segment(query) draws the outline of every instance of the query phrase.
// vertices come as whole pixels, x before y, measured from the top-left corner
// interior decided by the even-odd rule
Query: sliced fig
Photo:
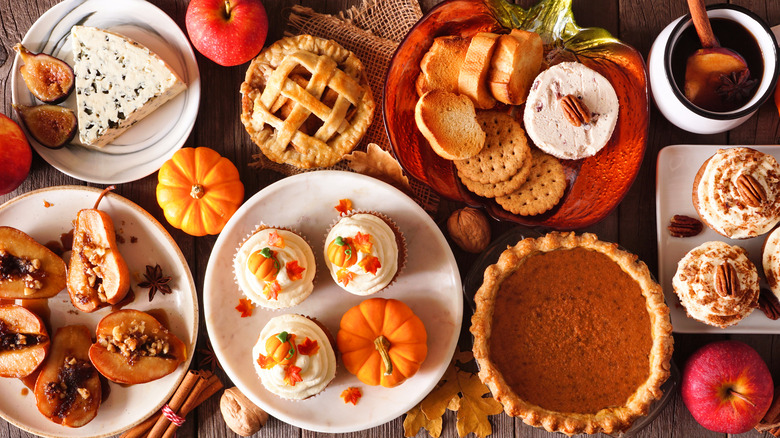
[[[48,334],[44,324],[40,317],[22,306],[16,305],[0,305],[0,377],[23,378],[33,373],[43,361],[49,349],[50,342]]]
[[[92,345],[89,351],[89,357],[96,369],[108,379],[115,382],[129,384],[146,383],[160,378],[171,373],[186,359],[187,353],[184,343],[153,317],[147,313],[138,310],[126,309],[109,314],[99,322],[96,332],[96,343]]]
[[[47,105],[27,106],[14,104],[13,106],[29,133],[41,144],[52,149],[57,149],[62,147],[72,141],[77,131],[77,119],[75,113],[70,109],[55,105]]]
[[[91,312],[108,304],[116,304],[124,298],[130,287],[130,276],[128,267],[117,246],[115,230],[111,217],[106,213],[97,209],[100,202],[106,193],[115,187],[109,186],[98,198],[93,208],[80,210],[77,216],[74,232],[73,247],[68,271],[67,288],[74,306],[83,312]]]
[[[56,104],[65,100],[73,90],[75,85],[75,77],[73,69],[65,62],[55,57],[42,53],[32,53],[19,43],[13,47],[19,54],[24,65],[20,69],[21,74],[30,92],[37,98],[43,102],[51,104]]]
[[[79,325],[60,327],[52,339],[50,352],[43,364],[34,389],[38,410],[53,422],[70,427],[80,427],[90,422],[96,415],[102,398],[100,377],[89,360],[88,352],[92,342],[89,328]]]
[[[0,226],[0,299],[32,299],[47,298],[57,295],[66,285],[66,270],[64,261],[53,252],[22,231],[11,227]]]

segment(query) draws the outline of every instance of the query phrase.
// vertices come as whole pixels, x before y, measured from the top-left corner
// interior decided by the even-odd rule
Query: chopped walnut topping
[[[5,351],[16,350],[36,345],[46,340],[47,336],[43,335],[33,334],[16,333],[7,325],[5,321],[0,320],[0,351]]]
[[[89,391],[85,388],[77,388],[77,391],[80,396],[84,399],[89,399],[89,395],[90,395]]]
[[[23,282],[25,295],[30,295],[41,289],[43,285],[40,279],[45,276],[45,272],[41,270],[42,262],[38,259],[31,259],[15,256],[4,249],[0,249],[0,281],[8,280],[13,281],[21,280]]]
[[[163,339],[155,337],[144,332],[145,328],[145,322],[133,320],[128,327],[123,323],[113,328],[110,335],[101,335],[98,340],[98,343],[110,352],[122,354],[127,360],[132,365],[138,358],[146,356],[151,357],[163,357],[167,356],[170,350],[170,346],[168,342]]]
[[[93,395],[83,386],[87,380],[91,378],[96,371],[89,360],[78,359],[74,357],[65,357],[62,367],[60,367],[56,381],[49,382],[44,390],[45,396],[50,400],[55,399],[59,400],[57,408],[53,415],[60,418],[66,416],[68,412],[76,401],[76,397],[81,397],[87,399]]]
[[[95,290],[101,302],[106,302],[107,298],[103,283],[103,277],[102,266],[107,252],[106,248],[95,244],[92,240],[85,236],[82,250],[79,255],[84,263],[85,267],[84,271],[86,276],[89,287]]]

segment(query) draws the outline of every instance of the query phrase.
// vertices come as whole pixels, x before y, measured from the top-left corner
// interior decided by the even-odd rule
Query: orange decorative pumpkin
[[[293,363],[297,355],[297,351],[294,343],[295,335],[285,332],[281,332],[267,339],[266,344],[266,350],[268,357],[278,364],[285,366],[291,363]]]
[[[167,220],[171,225],[193,236],[202,236],[208,234],[218,234],[243,201],[244,187],[239,178],[238,170],[232,162],[210,148],[200,147],[198,148],[183,148],[176,152],[171,159],[165,162],[159,170],[156,192],[157,201],[162,209]]]
[[[354,265],[357,260],[357,253],[356,249],[349,239],[339,236],[328,244],[327,255],[328,259],[335,265],[342,268],[346,268]]]
[[[381,385],[385,387],[394,387],[402,383],[418,371],[427,354],[427,332],[422,322],[405,303],[394,299],[373,298],[364,301],[346,312],[342,317],[337,338],[338,348],[342,355],[342,360],[347,370],[353,374],[362,382],[369,385]]]
[[[259,281],[269,282],[275,280],[280,268],[280,264],[275,255],[276,254],[267,247],[262,250],[253,252],[250,256],[247,262],[247,266]]]

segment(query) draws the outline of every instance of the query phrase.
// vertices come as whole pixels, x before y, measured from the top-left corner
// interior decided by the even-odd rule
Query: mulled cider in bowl
[[[650,51],[648,65],[651,90],[657,106],[667,119],[677,126],[691,132],[703,134],[719,133],[734,128],[749,118],[772,94],[778,75],[778,52],[777,43],[768,25],[758,16],[746,9],[735,5],[721,4],[707,7],[707,12],[714,34],[721,47],[737,52],[746,64],[747,70],[714,76],[700,94],[690,90],[690,75],[686,82],[686,72],[688,61],[702,46],[690,16],[681,17],[670,24],[659,34]]]

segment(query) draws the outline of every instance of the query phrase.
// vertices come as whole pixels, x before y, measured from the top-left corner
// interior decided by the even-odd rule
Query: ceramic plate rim
[[[175,372],[179,373],[175,383],[159,402],[150,410],[122,429],[101,433],[97,435],[68,435],[48,434],[30,427],[1,411],[0,415],[4,420],[20,429],[39,436],[55,438],[64,437],[105,437],[115,435],[140,423],[158,410],[174,393],[185,376],[193,359],[199,330],[199,304],[194,279],[184,256],[174,239],[154,217],[144,209],[129,199],[117,194],[109,193],[110,198],[128,207],[143,220],[147,221],[165,237],[166,243],[179,259],[171,261],[181,264],[182,272],[188,280],[186,285],[181,286],[184,293],[188,288],[193,304],[192,314],[193,328],[189,341],[191,348],[185,361]],[[68,185],[62,185],[43,188],[24,193],[0,204],[0,215],[14,205],[29,198],[45,194],[66,191],[83,191],[96,194],[100,193],[101,189],[86,186]],[[71,432],[80,430],[63,427],[63,429]],[[48,421],[41,417],[41,422]]]

